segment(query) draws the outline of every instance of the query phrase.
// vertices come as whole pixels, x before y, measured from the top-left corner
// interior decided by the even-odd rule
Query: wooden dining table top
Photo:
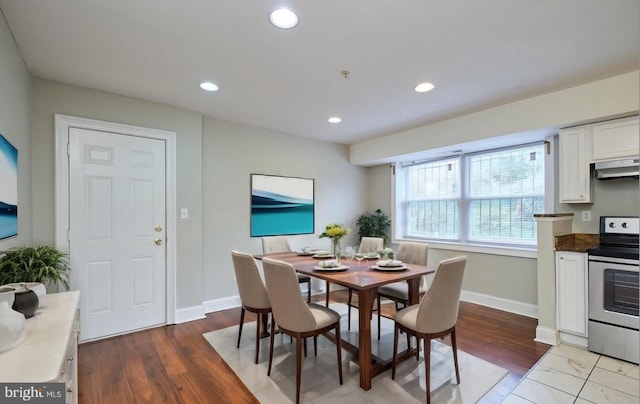
[[[343,258],[339,263],[350,266],[344,271],[326,270],[320,270],[316,269],[320,262],[329,258],[315,258],[309,255],[303,255],[293,252],[284,252],[282,253],[274,253],[254,256],[258,259],[265,257],[284,261],[292,264],[298,273],[305,274],[356,290],[375,288],[385,284],[408,280],[425,275],[431,274],[435,272],[435,268],[425,266],[410,264],[403,264],[408,268],[404,270],[378,270],[373,268],[378,259],[365,259],[358,263],[355,259],[350,262]]]

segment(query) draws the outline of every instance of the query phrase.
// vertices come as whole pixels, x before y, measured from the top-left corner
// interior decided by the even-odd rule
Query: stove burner
[[[635,260],[639,260],[640,258],[639,248],[637,247],[609,246],[602,246],[594,248],[587,250],[587,253],[592,256],[619,258]]]

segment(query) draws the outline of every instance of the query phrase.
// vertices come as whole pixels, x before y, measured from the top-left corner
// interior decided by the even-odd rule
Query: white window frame
[[[403,165],[399,163],[392,164],[391,187],[391,195],[392,243],[396,244],[405,241],[421,241],[428,242],[431,248],[459,251],[530,258],[537,258],[537,245],[526,244],[528,245],[506,244],[473,242],[468,240],[468,234],[459,240],[452,241],[424,238],[411,238],[403,235],[406,227],[406,217],[403,203],[406,193],[405,174],[404,169],[410,165],[445,159],[441,158],[413,162]],[[553,151],[557,142],[553,136],[544,140],[543,156],[545,160],[544,213],[554,209],[554,180],[555,176]],[[460,167],[463,186],[461,198],[464,202],[460,204],[460,219],[463,224],[460,229],[461,235],[469,232],[468,219],[468,186],[469,182],[466,157],[477,153],[460,154]],[[507,147],[488,149],[481,152],[490,152],[505,149],[514,149],[542,143],[541,141],[532,143],[516,144]]]

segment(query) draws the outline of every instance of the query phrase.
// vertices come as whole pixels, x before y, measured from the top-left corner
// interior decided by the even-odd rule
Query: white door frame
[[[166,277],[166,324],[175,324],[176,312],[176,262],[177,250],[176,179],[176,133],[168,131],[147,128],[58,114],[54,114],[55,122],[55,208],[55,245],[57,249],[69,252],[69,157],[68,153],[69,131],[70,127],[123,134],[166,141]]]

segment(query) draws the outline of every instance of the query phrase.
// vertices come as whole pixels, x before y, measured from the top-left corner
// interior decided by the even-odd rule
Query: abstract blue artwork
[[[17,199],[17,166],[18,150],[0,134],[0,239],[16,236],[18,232]]]
[[[276,235],[314,234],[314,179],[256,174],[251,174],[251,237],[271,236]]]

